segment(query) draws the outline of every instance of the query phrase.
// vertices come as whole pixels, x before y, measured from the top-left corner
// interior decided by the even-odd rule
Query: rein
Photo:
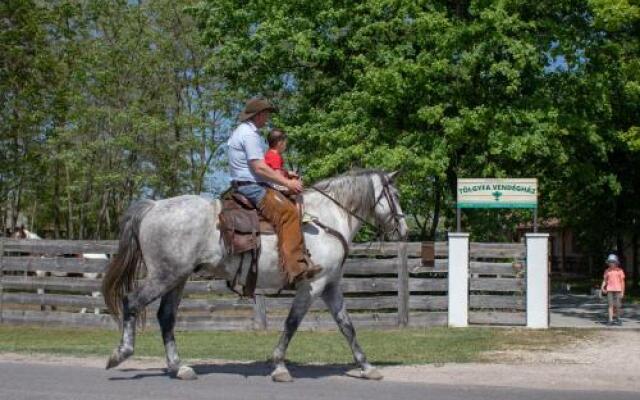
[[[374,228],[376,228],[375,226],[353,212],[348,209],[328,194],[324,191],[312,185],[311,189],[315,190],[330,200],[340,208],[364,224],[368,225]],[[377,200],[376,203],[374,204],[377,204]]]
[[[385,234],[399,232],[400,222],[400,218],[404,217],[404,215],[397,212],[396,205],[390,192],[388,179],[380,174],[382,182],[383,188],[380,194],[374,203],[374,207],[379,203],[383,196],[385,196],[391,210],[391,218],[394,222],[394,228],[389,231],[385,231],[381,230],[379,225],[374,225],[347,208],[326,192],[314,186],[310,187],[330,200],[341,209],[364,224],[374,229],[378,236],[382,238]]]

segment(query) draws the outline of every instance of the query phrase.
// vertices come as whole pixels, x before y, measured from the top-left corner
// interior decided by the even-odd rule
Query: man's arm
[[[262,178],[281,185],[285,186],[293,192],[298,193],[302,192],[303,188],[302,183],[298,180],[287,179],[280,174],[275,170],[271,169],[264,161],[263,159],[255,159],[249,161],[249,164],[254,173],[258,175]]]

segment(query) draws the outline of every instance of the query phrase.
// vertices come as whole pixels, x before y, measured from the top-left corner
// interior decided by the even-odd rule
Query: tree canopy
[[[194,2],[161,0],[152,2],[78,0],[41,1],[27,0],[8,0],[0,5],[0,28],[1,152],[0,192],[2,196],[4,226],[12,229],[19,211],[30,219],[29,228],[52,233],[56,237],[83,238],[115,237],[119,216],[130,202],[142,196],[161,198],[186,193],[198,193],[205,189],[205,175],[213,160],[212,155],[218,146],[227,103],[213,76],[203,74],[209,51],[201,44],[193,19],[182,10]]]
[[[1,117],[0,190],[3,208],[15,216],[20,211],[58,237],[114,237],[118,216],[131,200],[145,196],[157,198],[206,190],[205,175],[216,170],[214,152],[233,124],[238,107],[246,98],[259,95],[271,98],[281,109],[274,123],[288,131],[294,150],[288,157],[302,168],[307,183],[360,166],[402,170],[400,186],[404,206],[418,239],[429,239],[452,227],[456,178],[460,177],[538,177],[540,182],[541,218],[557,217],[575,232],[584,249],[598,255],[631,236],[637,239],[640,205],[640,4],[637,0],[473,1],[366,0],[357,2],[301,0],[100,1],[94,0],[7,0],[0,5],[0,63]],[[529,216],[514,212],[465,214],[465,223],[477,238],[506,239]]]
[[[406,206],[422,238],[434,237],[441,209],[451,218],[457,177],[539,177],[543,216],[556,216],[579,232],[583,243],[600,252],[619,236],[637,230],[638,192],[638,70],[639,8],[637,1],[420,1],[378,0],[355,2],[327,1],[209,1],[203,1],[192,11],[212,52],[206,67],[237,89],[274,98],[281,107],[278,123],[286,127],[294,139],[299,163],[304,159],[305,174],[312,180],[356,167],[378,167],[403,170],[402,191]],[[470,213],[467,225],[480,236],[488,230],[487,213]],[[512,227],[523,217],[511,212],[501,222]]]

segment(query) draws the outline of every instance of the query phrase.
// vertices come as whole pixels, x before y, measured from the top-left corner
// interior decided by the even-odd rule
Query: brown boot
[[[317,274],[322,269],[309,263],[305,257],[303,239],[299,214],[295,204],[290,201],[281,193],[267,187],[265,196],[257,207],[265,218],[269,220],[273,224],[278,237],[278,242],[280,262],[287,275],[288,281],[290,283],[305,279],[309,279]]]
[[[308,280],[312,278],[318,274],[322,271],[322,269],[321,265],[317,264],[314,263],[311,259],[308,253],[305,252],[304,257],[305,262],[307,267],[305,271],[301,274],[300,280]]]

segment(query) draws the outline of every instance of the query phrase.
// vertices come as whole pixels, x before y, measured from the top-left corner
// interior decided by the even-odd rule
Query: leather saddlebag
[[[232,209],[226,208],[219,214],[221,234],[226,251],[231,255],[236,255],[244,252],[253,250],[258,251],[260,248],[260,227],[258,214],[256,210],[250,210],[239,208]]]

